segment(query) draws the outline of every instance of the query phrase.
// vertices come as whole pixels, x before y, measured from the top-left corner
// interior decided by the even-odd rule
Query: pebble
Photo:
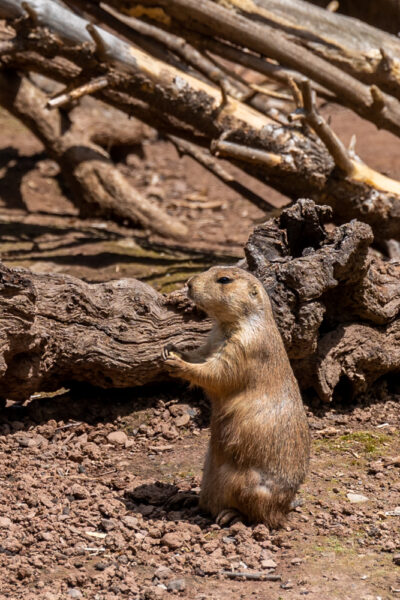
[[[285,590],[288,589],[292,589],[294,586],[295,585],[291,582],[289,581],[286,583],[282,583],[280,587]]]
[[[69,598],[77,599],[82,598],[82,594],[79,589],[76,588],[72,588],[68,590],[68,595],[71,597]]]
[[[84,499],[88,497],[88,493],[86,489],[82,486],[78,484],[73,484],[71,488],[71,493],[74,498],[79,499]]]
[[[121,520],[126,527],[130,529],[137,529],[139,523],[137,518],[127,515],[125,516],[123,516]]]
[[[261,561],[261,566],[266,569],[274,569],[277,567],[277,563],[274,560],[270,559],[265,559]]]
[[[28,448],[36,446],[38,444],[38,440],[34,438],[30,437],[26,435],[17,435],[16,438],[20,446]]]
[[[108,434],[107,439],[109,442],[115,445],[125,445],[125,444],[128,440],[128,438],[125,432],[121,431],[115,431]]]
[[[104,530],[104,531],[108,532],[115,528],[115,522],[112,521],[112,520],[104,518],[100,520],[101,525]]]
[[[393,556],[393,560],[394,564],[395,564],[400,566],[400,554],[397,554]]]
[[[369,498],[363,495],[349,492],[347,495],[348,500],[352,503],[361,503],[366,502],[370,499]]]
[[[176,549],[182,546],[183,542],[182,536],[180,534],[171,532],[172,533],[166,533],[161,539],[161,544],[167,546],[171,549]]]
[[[183,579],[174,579],[176,580],[171,580],[167,585],[167,590],[171,592],[172,591],[184,591],[186,588],[186,581]]]
[[[175,419],[175,425],[178,427],[183,427],[187,425],[190,421],[190,415],[187,413],[184,414],[180,416]]]
[[[0,528],[9,528],[12,524],[12,520],[7,517],[0,517]]]
[[[101,458],[101,453],[99,447],[93,442],[88,442],[81,447],[83,451],[87,456],[93,460],[97,460]]]
[[[159,566],[154,573],[154,577],[160,580],[167,579],[171,577],[173,573],[171,569],[169,567],[163,566]]]

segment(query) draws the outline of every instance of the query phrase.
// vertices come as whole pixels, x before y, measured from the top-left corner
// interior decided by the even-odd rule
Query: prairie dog
[[[241,517],[250,523],[264,523],[274,529],[283,524],[300,485],[304,480],[308,468],[310,440],[308,425],[299,389],[272,313],[270,300],[261,283],[253,276],[242,269],[234,267],[213,267],[188,281],[188,296],[214,320],[214,326],[205,344],[197,350],[184,356],[164,348],[165,365],[169,372],[203,388],[212,403],[211,437],[204,467],[200,498],[200,507],[211,514],[221,526]]]

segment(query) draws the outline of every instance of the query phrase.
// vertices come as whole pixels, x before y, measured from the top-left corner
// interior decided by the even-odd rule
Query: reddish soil
[[[400,598],[400,437],[399,390],[394,382],[381,382],[355,405],[349,399],[325,409],[310,404],[309,419],[314,442],[309,476],[299,495],[304,504],[291,514],[286,528],[275,533],[263,526],[247,527],[241,523],[222,530],[195,508],[208,435],[209,407],[201,393],[179,386],[102,392],[81,388],[27,399],[23,405],[9,403],[0,416],[0,599],[75,598],[148,600],[175,597],[207,600],[260,598],[268,600],[327,599],[370,600]],[[193,224],[193,239],[185,247],[173,248],[159,239],[146,244],[139,230],[98,220],[80,220],[52,162],[48,161],[40,144],[18,123],[1,112],[0,173],[0,253],[6,265],[28,267],[36,271],[67,272],[94,282],[124,276],[137,276],[164,290],[180,284],[189,274],[217,261],[233,262],[243,254],[241,248],[254,224],[264,217],[260,211],[222,185],[189,158],[179,159],[173,147],[163,141],[150,141],[119,165],[134,184],[179,217]],[[357,152],[372,166],[400,179],[399,140],[338,107],[329,107],[333,127],[347,144],[352,133],[357,133]],[[264,186],[269,198],[278,208],[286,199]],[[252,578],[229,579],[223,571],[241,572]],[[202,209],[203,202],[216,204]],[[250,183],[261,192],[260,184]]]
[[[222,530],[194,507],[181,508],[190,499],[196,502],[208,436],[208,408],[201,395],[173,386],[165,393],[155,389],[97,394],[90,390],[60,393],[53,397],[38,396],[25,407],[10,405],[0,417],[0,474],[2,481],[0,508],[0,554],[1,598],[45,598],[148,599],[178,596],[197,599],[282,598],[289,600],[301,598],[369,600],[395,598],[400,592],[400,482],[399,395],[388,394],[385,383],[367,398],[361,399],[358,406],[308,412],[314,442],[309,476],[299,495],[304,504],[292,513],[284,530],[272,532],[262,525],[247,527],[240,523]],[[236,571],[259,577],[261,581],[228,579],[223,571]],[[264,576],[276,575],[277,581],[262,581]],[[175,496],[177,492],[192,492],[189,496]],[[352,503],[352,493],[363,502]]]

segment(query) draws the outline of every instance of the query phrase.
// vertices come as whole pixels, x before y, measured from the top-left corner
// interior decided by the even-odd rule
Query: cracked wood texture
[[[270,296],[276,320],[301,387],[314,389],[321,399],[329,401],[339,383],[348,382],[354,394],[360,392],[382,375],[400,370],[400,262],[383,260],[369,249],[373,238],[369,225],[355,221],[336,227],[326,224],[331,218],[331,208],[316,206],[312,200],[301,200],[280,215],[255,229],[245,248],[246,258],[242,266],[256,275],[263,283]],[[163,345],[173,343],[181,352],[198,346],[210,328],[210,321],[191,304],[182,290],[163,296],[149,286],[132,278],[97,284],[89,284],[69,276],[36,274],[22,269],[9,269],[0,264],[0,394],[3,398],[24,399],[34,392],[55,390],[73,381],[86,382],[103,387],[129,387],[167,378],[161,356]]]

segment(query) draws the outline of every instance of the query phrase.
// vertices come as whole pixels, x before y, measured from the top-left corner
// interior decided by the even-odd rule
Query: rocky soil
[[[38,396],[23,405],[10,404],[0,416],[0,564],[1,598],[55,600],[60,598],[127,599],[147,600],[178,597],[201,600],[250,598],[291,600],[299,598],[373,600],[400,597],[400,434],[399,394],[383,382],[367,397],[361,398],[358,405],[308,409],[313,441],[310,474],[300,493],[302,504],[291,514],[285,529],[271,532],[263,525],[249,527],[239,522],[223,530],[197,509],[202,463],[208,439],[209,406],[201,393],[176,386],[101,393],[91,390],[62,391],[52,396]]]

